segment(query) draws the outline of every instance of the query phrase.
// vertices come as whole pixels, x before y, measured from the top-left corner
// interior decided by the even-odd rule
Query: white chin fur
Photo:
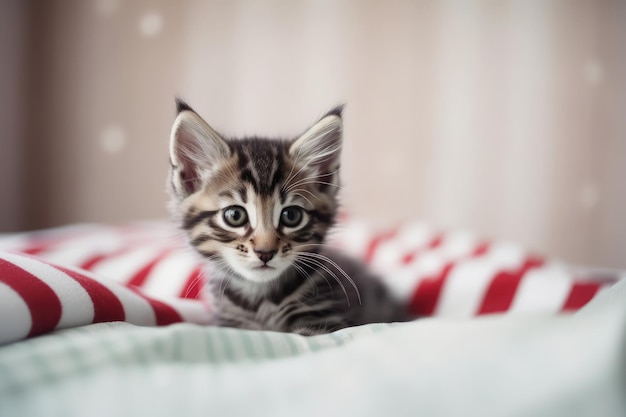
[[[233,270],[247,280],[258,283],[268,283],[280,277],[280,276],[289,265],[289,262],[282,260],[280,261],[276,259],[271,260],[268,265],[272,268],[264,268],[260,269],[256,267],[261,266],[261,262],[257,260],[254,262],[244,262],[240,259],[232,259],[226,256],[227,262]]]
[[[249,269],[241,271],[236,271],[246,279],[253,282],[260,283],[267,283],[272,281],[276,279],[280,276],[283,271],[275,268],[270,269]]]

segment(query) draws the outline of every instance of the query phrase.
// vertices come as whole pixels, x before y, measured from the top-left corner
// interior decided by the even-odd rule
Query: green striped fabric
[[[315,337],[304,337],[293,334],[239,330],[230,328],[204,327],[191,324],[178,324],[163,328],[140,327],[121,322],[96,324],[88,326],[63,330],[31,340],[16,343],[0,348],[0,395],[18,391],[39,383],[48,383],[65,377],[69,374],[86,373],[96,368],[107,367],[121,367],[132,364],[150,365],[156,363],[222,363],[252,361],[265,361],[309,353],[342,345],[351,340],[358,334],[375,333],[395,324],[375,324]]]
[[[205,369],[217,369],[227,365],[248,366],[252,364],[270,363],[288,358],[305,356],[344,345],[357,337],[378,333],[397,324],[376,324],[347,329],[330,334],[313,337],[305,337],[293,334],[242,330],[229,328],[205,327],[192,324],[178,324],[165,327],[140,327],[125,323],[103,323],[58,331],[50,334],[0,347],[0,416],[14,416],[71,415],[71,407],[58,404],[47,406],[42,400],[69,380],[94,382],[103,372],[116,374],[121,378],[140,373],[144,379],[146,374],[169,365],[179,367],[202,365]],[[103,398],[115,390],[115,386],[105,386],[102,390]],[[23,400],[26,396],[34,394],[38,401]],[[126,394],[117,392],[114,396],[118,402]],[[93,410],[93,415],[101,415],[97,410]],[[59,392],[59,398],[66,397]]]

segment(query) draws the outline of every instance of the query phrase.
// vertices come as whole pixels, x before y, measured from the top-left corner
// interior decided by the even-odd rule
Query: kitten
[[[170,177],[171,209],[188,238],[190,244],[206,261],[210,278],[209,286],[219,325],[314,335],[365,323],[405,320],[405,308],[393,300],[380,282],[362,265],[323,245],[328,230],[334,224],[338,205],[337,198],[340,149],[342,145],[342,107],[334,108],[304,133],[293,140],[271,140],[262,138],[226,139],[216,132],[185,102],[177,100],[178,114],[172,129],[170,148]]]

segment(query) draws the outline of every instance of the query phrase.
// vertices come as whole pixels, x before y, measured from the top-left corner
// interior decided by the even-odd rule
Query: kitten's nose
[[[264,251],[260,250],[255,250],[255,252],[258,257],[262,262],[266,263],[270,261],[277,252],[277,250]]]

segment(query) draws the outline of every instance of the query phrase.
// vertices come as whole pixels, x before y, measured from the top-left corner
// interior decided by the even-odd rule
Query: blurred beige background
[[[514,240],[543,253],[580,264],[626,268],[626,1],[293,1],[1,0],[0,13],[0,199],[0,231],[24,230],[76,222],[114,222],[165,217],[168,132],[174,117],[173,95],[181,95],[216,128],[228,134],[295,135],[336,103],[347,102],[343,172],[345,209],[381,224],[416,218],[444,228],[467,228],[489,237]]]

